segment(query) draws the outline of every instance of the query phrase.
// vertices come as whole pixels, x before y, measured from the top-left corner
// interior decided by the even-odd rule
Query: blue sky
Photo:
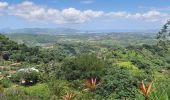
[[[155,29],[159,29],[166,20],[170,18],[170,0],[31,0],[27,1],[21,0],[0,0],[0,28],[4,28],[8,27],[13,28],[27,28],[38,27],[42,28],[45,27],[49,28],[66,27],[77,29],[88,30],[122,30],[120,29],[129,30],[142,30]]]

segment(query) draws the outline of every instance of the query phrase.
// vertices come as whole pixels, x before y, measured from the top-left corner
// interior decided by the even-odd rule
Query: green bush
[[[30,100],[49,100],[51,97],[51,91],[49,89],[47,84],[38,84],[33,86],[27,87],[22,87],[24,86],[19,87],[21,86],[13,87],[9,88],[4,91],[2,97],[1,96],[0,100],[25,100],[23,99]]]
[[[7,88],[11,86],[12,84],[11,80],[7,79],[2,79],[4,80],[0,80],[0,84],[5,88]]]
[[[69,92],[73,91],[72,87],[71,89],[70,87],[70,83],[66,81],[62,80],[52,80],[54,81],[50,81],[48,84],[48,85],[50,89],[53,93],[53,95],[55,95],[59,97],[63,96],[64,95]]]
[[[2,97],[1,100],[20,100],[29,99],[21,89],[17,88],[10,88],[5,91],[4,92]],[[30,99],[31,99],[31,98],[30,97]]]
[[[109,97],[110,95],[114,95],[114,98],[117,99],[121,99],[125,98],[130,99],[135,98],[135,97],[137,93],[137,88],[136,90],[137,85],[137,81],[135,77],[130,74],[128,70],[122,68],[114,67],[110,67],[112,68],[107,68],[106,73],[107,74],[103,77],[102,77],[101,81],[97,87],[96,93],[97,93],[105,97]]]
[[[100,78],[105,65],[103,61],[100,59],[95,56],[97,55],[89,54],[85,54],[83,55],[82,55],[76,58],[70,59],[64,62],[64,63],[61,68],[64,73],[62,74],[64,74],[66,79],[69,80],[83,79],[92,78]]]
[[[24,68],[26,69],[21,69],[17,71],[16,75],[13,75],[12,80],[16,82],[20,82],[22,84],[27,85],[31,85],[37,83],[37,82],[39,78],[39,71],[37,69],[33,68]]]
[[[35,97],[41,100],[49,100],[51,96],[51,92],[50,89],[49,89],[47,84],[35,84],[37,85],[26,87],[22,87],[24,86],[20,87],[20,88],[25,94],[31,97]]]
[[[170,79],[158,79],[160,80],[153,81],[153,85],[150,97],[150,99],[159,100],[169,100],[166,98],[169,98],[170,100]]]

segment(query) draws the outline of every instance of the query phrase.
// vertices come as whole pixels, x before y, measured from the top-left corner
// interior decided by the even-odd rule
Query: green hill
[[[19,44],[9,39],[3,35],[0,35],[0,54],[1,52],[0,66],[1,70],[0,71],[0,93],[3,93],[2,99],[13,100],[18,100],[26,98],[29,99],[43,100],[50,99],[59,100],[68,97],[69,94],[71,98],[74,97],[79,100],[100,100],[104,99],[109,100],[118,99],[143,100],[146,98],[158,98],[154,100],[160,100],[160,98],[170,98],[170,41],[164,41],[164,44],[152,45],[147,45],[145,44],[137,46],[129,46],[125,48],[116,47],[110,46],[105,46],[97,44],[79,43],[57,43],[52,45],[52,48],[29,47],[24,44]],[[151,89],[148,96],[141,94],[139,87],[143,79],[146,85],[147,84],[153,81]]]

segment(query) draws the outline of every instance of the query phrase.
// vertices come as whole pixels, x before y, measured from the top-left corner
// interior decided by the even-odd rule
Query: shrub
[[[21,69],[17,71],[16,75],[13,76],[13,80],[17,82],[21,82],[21,84],[27,85],[31,85],[37,83],[37,82],[39,78],[39,71],[37,69],[33,68],[24,68],[26,69]]]
[[[48,84],[48,85],[50,89],[53,93],[55,95],[59,97],[63,96],[64,95],[70,91],[70,92],[74,89],[70,88],[70,83],[66,82],[68,81],[60,80],[52,80],[54,81],[50,81]]]
[[[7,88],[11,86],[12,84],[12,82],[8,79],[4,79],[0,81],[0,84],[5,88]]]
[[[13,53],[15,54],[11,55],[10,59],[14,59],[13,60],[18,62],[25,61],[26,55],[21,52],[17,52],[19,53]]]
[[[62,66],[62,68],[61,68],[64,73],[62,74],[64,74],[66,79],[69,80],[83,79],[87,79],[93,77],[93,78],[97,78],[99,79],[101,77],[102,73],[102,71],[104,67],[105,66],[103,61],[95,56],[96,55],[89,54],[85,54],[80,56],[79,57],[70,59],[66,61],[65,62]]]
[[[49,89],[47,84],[36,84],[36,85],[28,87],[23,87],[23,86],[19,88],[23,91],[24,91],[25,94],[31,97],[35,97],[39,99],[37,100],[49,100],[51,96],[51,92],[50,89]]]
[[[151,91],[151,96],[150,94],[149,99],[160,100],[169,100],[166,98],[170,98],[170,84],[169,86],[170,82],[170,79],[160,79],[153,82],[153,91]]]
[[[10,88],[5,91],[4,92],[2,97],[1,100],[20,100],[29,99],[27,97],[21,89],[15,88]]]
[[[106,75],[101,79],[101,83],[98,86],[96,90],[97,93],[105,97],[109,97],[109,96],[114,94],[115,99],[131,98],[135,98],[137,91],[136,92],[137,83],[136,78],[130,74],[128,70],[116,67],[111,67],[113,68],[107,68],[106,73]]]

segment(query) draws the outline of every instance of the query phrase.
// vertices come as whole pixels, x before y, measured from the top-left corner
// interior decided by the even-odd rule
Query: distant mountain
[[[0,29],[0,32],[3,33],[9,33],[7,34],[14,33],[23,33],[38,34],[54,34],[69,33],[77,33],[82,31],[74,29],[68,28],[26,28],[18,29],[4,28],[5,29]]]
[[[155,33],[159,31],[157,29],[143,30],[124,30],[126,29],[119,30],[121,29],[117,30],[80,30],[68,28],[24,28],[16,29],[6,28],[2,28],[4,29],[0,29],[0,33],[7,33],[5,34],[9,33],[7,34],[14,33],[20,33],[35,34],[62,34],[77,33],[82,33],[80,34],[85,33],[85,34],[88,33],[86,34],[91,33],[107,33],[118,32],[125,33],[123,32],[128,32],[143,33]]]

